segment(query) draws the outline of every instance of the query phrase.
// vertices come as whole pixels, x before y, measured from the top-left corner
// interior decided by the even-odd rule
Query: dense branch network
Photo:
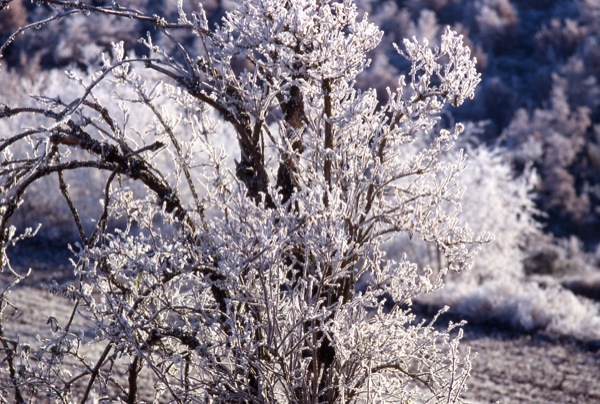
[[[35,124],[16,129],[0,142],[2,191],[0,209],[1,265],[13,271],[6,250],[19,239],[10,219],[45,177],[57,175],[59,191],[73,219],[80,239],[75,258],[76,284],[56,288],[74,300],[76,308],[94,323],[95,340],[105,348],[92,366],[79,347],[83,339],[71,330],[74,314],[62,330],[52,321],[54,337],[43,340],[35,360],[59,370],[41,375],[26,353],[19,358],[0,327],[9,374],[0,374],[1,388],[13,391],[16,402],[43,395],[64,401],[98,394],[132,403],[145,394],[174,401],[261,402],[458,401],[468,375],[469,357],[459,354],[456,339],[429,324],[417,323],[409,308],[412,297],[440,286],[446,271],[467,268],[479,240],[455,220],[462,192],[455,185],[465,159],[442,160],[463,128],[439,129],[436,123],[444,105],[459,105],[472,95],[479,78],[468,50],[456,34],[447,29],[437,50],[415,40],[406,40],[402,54],[412,63],[408,84],[403,76],[385,104],[378,103],[375,91],[357,91],[354,78],[370,64],[365,54],[376,46],[383,34],[349,2],[300,0],[284,2],[266,0],[241,2],[212,30],[201,7],[189,17],[181,5],[177,22],[114,3],[105,7],[70,1],[46,0],[51,15],[40,22],[21,27],[0,49],[1,54],[20,33],[81,13],[131,19],[152,25],[155,30],[141,41],[149,52],[145,57],[127,55],[122,43],[114,44],[111,56],[103,55],[100,71],[68,75],[81,95],[65,102],[58,96],[36,96],[34,106],[0,105],[0,119],[27,117]],[[386,258],[383,245],[390,238],[407,236],[435,246],[443,256],[436,274],[407,260]],[[85,217],[72,196],[78,177],[89,169],[103,172],[100,217]],[[216,129],[215,120],[233,132],[237,147],[220,148],[226,129]],[[191,51],[175,32],[196,36],[198,45]],[[72,378],[69,357],[81,365]],[[150,380],[148,392],[140,390],[141,377]],[[85,229],[91,218],[97,223],[89,236]],[[8,300],[3,292],[0,296],[2,309]],[[236,159],[226,154],[237,149]]]

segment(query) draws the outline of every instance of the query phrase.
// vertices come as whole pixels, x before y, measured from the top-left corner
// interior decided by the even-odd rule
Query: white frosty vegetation
[[[467,190],[462,200],[463,210],[459,218],[472,224],[472,230],[478,233],[492,232],[496,238],[481,248],[474,260],[474,266],[472,270],[447,277],[443,288],[418,297],[418,302],[433,307],[451,306],[453,311],[473,321],[483,321],[530,332],[541,331],[552,335],[574,337],[585,342],[600,340],[600,317],[598,304],[584,298],[578,297],[562,286],[558,277],[527,274],[523,264],[535,258],[535,250],[548,244],[541,231],[540,226],[533,218],[538,212],[533,203],[533,190],[537,180],[535,173],[527,168],[522,176],[514,179],[510,167],[506,162],[506,152],[502,149],[491,150],[481,147],[476,149],[467,148],[470,163],[460,176],[459,184]],[[410,251],[424,265],[437,266],[438,252],[421,243],[403,244],[393,245],[393,249]],[[586,269],[585,262],[578,263],[576,258],[580,253],[582,247],[576,245],[555,247],[558,255],[573,250],[573,256],[561,258],[581,268],[571,275],[575,279],[582,278],[593,283],[594,273]],[[568,275],[562,282],[569,283]]]
[[[57,288],[75,302],[69,321],[49,321],[53,336],[26,348],[12,333],[9,318],[0,324],[1,355],[0,392],[17,403],[41,396],[64,402],[94,398],[135,403],[141,396],[173,402],[459,402],[469,373],[471,353],[457,348],[462,332],[452,324],[446,329],[416,320],[410,309],[413,297],[441,287],[447,272],[467,269],[478,244],[487,240],[475,236],[459,220],[462,191],[456,179],[467,163],[463,154],[446,157],[464,127],[438,128],[440,111],[472,97],[480,76],[462,38],[447,28],[435,50],[413,38],[397,48],[413,67],[380,104],[374,91],[356,91],[355,78],[370,63],[365,55],[379,43],[383,32],[359,16],[352,1],[280,0],[243,0],[212,30],[201,11],[169,21],[115,5],[106,8],[59,0],[39,1],[55,11],[47,22],[73,14],[112,15],[153,24],[155,32],[142,39],[149,53],[138,58],[118,43],[94,75],[70,77],[82,87],[77,97],[45,93],[34,106],[0,105],[0,119],[29,116],[36,125],[7,133],[0,141],[1,163],[0,228],[3,270],[11,280],[0,292],[0,311],[10,311],[10,289],[26,275],[11,265],[6,252],[18,238],[10,219],[26,199],[40,197],[27,191],[42,178],[53,177],[79,231],[80,241],[74,246],[77,283]],[[72,173],[86,168],[102,172],[101,214],[91,218],[71,200],[71,188],[84,187]],[[436,250],[439,264],[435,269],[411,261],[407,255],[387,256],[382,246],[399,238],[422,241]],[[235,133],[237,156],[228,156],[222,145],[224,124]],[[197,36],[194,54],[179,39],[184,32]],[[99,357],[85,357],[82,341],[98,346]],[[142,116],[150,116],[144,127],[127,124]],[[152,382],[139,385],[142,372],[150,373]],[[120,217],[124,224],[117,229],[107,224]],[[172,54],[156,45],[171,41]]]

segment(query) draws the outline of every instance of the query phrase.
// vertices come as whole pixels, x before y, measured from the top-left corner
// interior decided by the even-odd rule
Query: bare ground
[[[587,346],[575,341],[558,340],[540,334],[528,335],[492,330],[486,327],[466,326],[464,343],[479,355],[474,360],[472,374],[466,398],[476,403],[579,403],[600,403],[600,353],[595,346]]]

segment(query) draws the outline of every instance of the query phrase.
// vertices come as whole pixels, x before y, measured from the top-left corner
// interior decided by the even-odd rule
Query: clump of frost
[[[517,282],[510,276],[487,281],[481,284],[452,282],[439,292],[423,297],[422,302],[433,304],[443,302],[473,321],[495,321],[526,331],[543,331],[559,336],[571,336],[583,341],[600,340],[600,306],[592,301],[578,297],[573,293],[557,284],[543,285],[533,281]]]

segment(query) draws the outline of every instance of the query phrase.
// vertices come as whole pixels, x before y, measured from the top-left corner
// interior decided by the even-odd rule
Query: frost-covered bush
[[[550,61],[565,60],[573,54],[576,48],[586,35],[586,29],[575,20],[570,19],[560,20],[554,17],[548,24],[542,27],[540,31],[536,34],[536,40],[538,47],[538,51],[543,53]]]
[[[483,247],[476,258],[474,269],[464,276],[480,280],[509,275],[517,277],[521,274],[522,261],[527,255],[532,240],[540,235],[540,227],[534,216],[538,213],[535,206],[533,190],[536,184],[536,174],[529,168],[521,175],[516,178],[506,157],[507,151],[501,149],[489,150],[484,146],[467,150],[470,163],[459,181],[465,192],[463,199],[461,217],[462,221],[472,223],[472,230],[478,233],[489,233],[495,235],[495,239]]]
[[[597,137],[594,130],[590,109],[586,106],[571,108],[568,101],[566,88],[567,82],[555,76],[555,83],[548,108],[535,110],[531,113],[520,109],[511,123],[502,136],[503,143],[512,151],[512,158],[516,165],[522,167],[528,162],[534,164],[540,177],[539,185],[536,190],[539,194],[538,201],[541,209],[550,215],[548,227],[554,233],[562,236],[572,233],[589,240],[595,238],[589,231],[599,223],[596,207],[599,200],[597,190],[599,179],[594,170],[588,169],[596,165]]]
[[[81,88],[77,95],[45,94],[25,109],[9,101],[0,105],[0,119],[31,118],[31,127],[8,126],[9,134],[0,141],[1,165],[0,223],[2,271],[11,280],[0,293],[0,310],[10,307],[10,290],[28,274],[12,265],[5,252],[22,237],[10,223],[26,199],[38,197],[28,191],[41,179],[51,177],[79,232],[79,241],[73,245],[76,282],[54,288],[74,301],[73,314],[65,321],[49,318],[51,337],[21,342],[4,316],[0,334],[5,365],[0,370],[0,389],[19,403],[39,396],[59,401],[88,400],[137,402],[140,398],[180,402],[459,402],[469,373],[470,354],[457,348],[462,333],[451,323],[446,330],[415,319],[410,306],[415,295],[440,288],[447,273],[470,267],[476,246],[486,240],[475,236],[459,219],[462,190],[456,180],[466,165],[465,155],[448,156],[463,127],[460,123],[443,130],[437,124],[445,106],[458,106],[472,96],[480,79],[469,50],[455,32],[446,28],[434,49],[413,37],[397,48],[411,67],[381,104],[374,90],[357,91],[354,79],[369,63],[366,54],[377,46],[383,33],[359,15],[352,1],[240,1],[215,28],[209,26],[202,8],[188,15],[181,9],[175,21],[113,5],[105,7],[51,0],[39,2],[56,9],[48,23],[72,14],[128,18],[154,27],[142,40],[148,51],[143,57],[130,54],[120,42],[91,75],[68,73]],[[382,245],[404,236],[435,248],[442,263],[434,271],[403,256],[387,257]],[[82,169],[101,172],[100,211],[94,218],[72,200]],[[201,46],[189,48],[179,37],[195,34]],[[152,39],[158,34],[172,41],[165,49]],[[87,356],[84,341],[98,347],[96,356]],[[125,226],[112,229],[107,222],[121,219]],[[226,144],[230,132],[236,144]]]
[[[504,53],[510,50],[512,46],[510,39],[514,39],[514,35],[518,26],[519,20],[518,12],[512,4],[510,0],[483,0],[474,2],[473,7],[473,18],[472,27],[473,33],[479,37],[481,42],[485,47],[498,53]]]
[[[533,189],[536,184],[536,174],[529,168],[516,179],[505,150],[499,149],[491,150],[484,146],[466,148],[469,163],[456,183],[459,192],[464,192],[457,218],[460,223],[469,223],[475,234],[491,234],[497,236],[481,248],[474,261],[474,268],[467,272],[451,275],[447,282],[478,285],[490,279],[507,277],[517,280],[523,277],[523,260],[528,257],[533,244],[541,235],[539,225],[535,218],[537,211],[535,206]],[[389,254],[403,254],[408,251],[412,259],[432,268],[444,267],[444,263],[439,251],[426,243],[403,238],[389,244]],[[462,158],[462,152],[450,154],[451,159]]]
[[[12,222],[20,231],[36,222],[42,223],[41,236],[48,239],[72,241],[77,239],[77,230],[72,226],[73,222],[68,208],[60,192],[56,192],[58,185],[56,177],[46,177],[30,185],[27,190],[28,197],[24,199],[12,218]],[[35,108],[38,101],[30,94],[45,94],[66,99],[74,99],[80,94],[82,86],[65,76],[64,71],[40,71],[36,73],[37,80],[33,81],[27,76],[23,77],[14,71],[2,70],[0,74],[0,80],[8,85],[0,95],[0,104],[11,104]],[[85,217],[96,217],[101,211],[99,194],[102,190],[105,174],[97,170],[82,170],[77,171],[76,180],[87,185],[71,188],[70,194],[73,201]],[[4,134],[17,133],[23,130],[30,130],[37,127],[42,127],[52,121],[42,115],[31,115],[19,114],[7,119],[0,120],[0,132]],[[14,158],[27,158],[32,146],[24,142],[11,147]],[[103,94],[105,100],[112,98],[112,90],[107,94]],[[84,225],[89,232],[93,224],[89,221]],[[66,172],[67,178],[74,175],[70,172]]]
[[[474,321],[488,322],[500,326],[508,326],[515,329],[530,332],[541,331],[551,335],[573,337],[586,342],[597,341],[599,337],[600,318],[598,304],[586,299],[579,298],[572,292],[562,287],[556,282],[541,284],[537,282],[519,282],[509,277],[502,277],[481,283],[478,287],[471,284],[449,283],[443,291],[442,296],[427,296],[429,302],[441,299],[452,306],[455,311]]]
[[[581,243],[574,237],[567,241],[557,242],[541,232],[541,226],[534,218],[541,213],[535,206],[533,192],[539,181],[531,167],[527,167],[522,175],[515,179],[507,150],[479,147],[475,149],[467,149],[470,164],[462,173],[459,183],[466,191],[462,201],[462,211],[458,218],[471,224],[475,232],[493,232],[496,238],[481,248],[470,271],[447,276],[445,287],[416,298],[417,302],[432,307],[450,306],[453,312],[473,322],[484,322],[530,332],[540,331],[551,335],[574,337],[585,342],[597,340],[600,336],[598,329],[600,322],[599,304],[573,294],[597,297],[597,275],[590,262],[590,258],[583,253]],[[418,256],[434,268],[440,262],[435,250],[421,246]],[[410,249],[405,244],[395,248]]]

